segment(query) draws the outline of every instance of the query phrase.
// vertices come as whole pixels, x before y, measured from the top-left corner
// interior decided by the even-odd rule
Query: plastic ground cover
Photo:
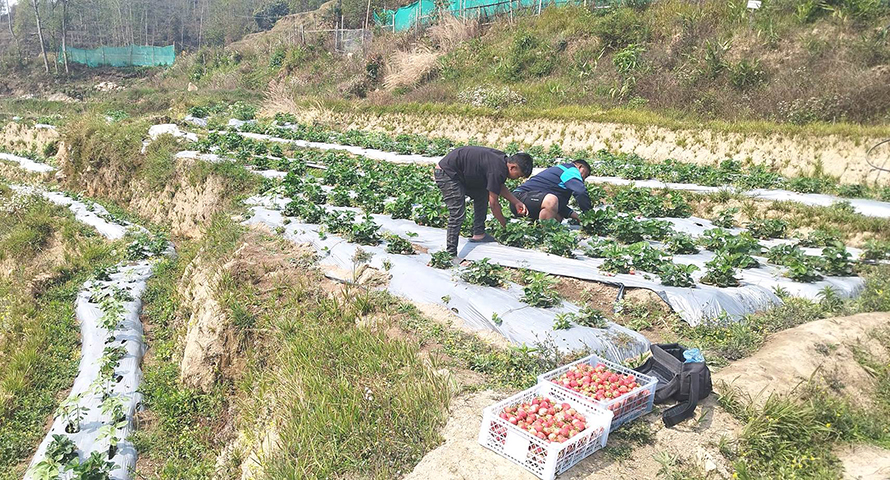
[[[49,165],[37,162],[27,158],[7,153],[0,153],[0,160],[16,163],[19,168],[32,172],[43,173],[51,172],[56,170],[55,168]]]
[[[135,429],[134,417],[143,397],[138,390],[142,377],[141,364],[145,349],[142,326],[139,315],[142,307],[141,296],[152,273],[152,261],[146,260],[129,265],[121,265],[104,281],[87,281],[76,298],[75,313],[81,329],[81,357],[75,382],[66,400],[85,412],[78,432],[70,434],[65,431],[68,420],[59,415],[55,418],[49,431],[38,447],[25,475],[26,479],[34,478],[32,469],[45,458],[47,449],[56,434],[66,435],[76,444],[79,460],[84,461],[93,451],[108,452],[107,440],[99,441],[100,429],[111,422],[110,414],[102,413],[103,395],[115,396],[122,402],[125,424],[114,431],[119,440],[115,456],[111,459],[115,465],[110,477],[116,480],[129,480],[135,467],[137,452],[129,437]],[[131,224],[122,225],[107,220],[100,215],[110,217],[105,209],[99,205],[93,205],[92,212],[86,205],[59,192],[47,191],[31,186],[10,185],[19,194],[39,194],[53,203],[68,207],[74,214],[77,220],[93,227],[104,237],[113,240],[122,238],[129,229],[145,232],[143,227]],[[97,304],[91,302],[92,294],[98,292],[112,293],[117,290],[125,291],[130,300],[123,302],[123,312],[115,331],[107,331],[99,322],[104,313]],[[125,353],[114,369],[113,384],[105,387],[103,392],[96,392],[94,383],[99,376],[100,360],[108,346],[125,348]],[[166,253],[172,253],[172,246]]]
[[[718,187],[676,183],[667,183],[656,180],[631,180],[615,177],[587,177],[587,183],[606,183],[618,185],[631,185],[648,188],[663,188],[704,193],[714,193],[724,189],[760,200],[789,201],[814,206],[828,206],[841,201],[849,202],[858,214],[879,218],[890,218],[890,203],[867,199],[853,199],[824,194],[807,194],[778,189],[765,189],[743,190],[728,186]],[[374,159],[399,163],[435,164],[443,157],[431,157],[419,155],[406,155],[353,146],[328,143],[285,139],[269,135],[244,132],[237,132],[243,136],[250,139],[292,144],[297,146],[327,150],[340,150]],[[536,174],[544,169],[535,169]]]
[[[402,255],[388,254],[381,245],[359,247],[373,255],[369,265],[381,271],[385,271],[384,261],[392,266],[387,273],[391,276],[386,288],[392,293],[420,304],[434,304],[444,306],[462,319],[466,326],[478,330],[491,330],[499,333],[515,344],[551,344],[562,351],[589,349],[617,361],[641,354],[649,348],[649,342],[640,334],[613,323],[604,329],[575,326],[567,330],[553,330],[554,319],[558,313],[579,311],[578,306],[565,301],[560,307],[545,309],[532,307],[518,300],[523,294],[516,284],[504,289],[469,284],[456,278],[457,270],[441,270],[426,266],[430,260],[430,254]],[[285,224],[285,218],[279,210],[287,201],[281,198],[255,197],[246,201],[256,206],[251,208],[252,216],[244,223],[264,225],[273,230],[283,228],[283,236],[296,243],[311,244],[321,256],[320,263],[351,273],[355,267],[353,259],[358,246],[334,235],[319,236],[319,225],[292,222]],[[407,227],[388,222],[382,228],[402,235]],[[422,245],[435,241],[432,236],[421,237],[420,230],[414,229],[420,234],[411,241]],[[501,320],[500,325],[494,322],[495,315]],[[444,230],[439,239],[444,245]],[[381,220],[381,216],[374,216],[375,220]]]
[[[79,432],[70,434],[65,431],[68,421],[60,415],[55,418],[47,435],[39,446],[31,462],[31,468],[45,458],[46,450],[54,434],[66,435],[76,444],[80,461],[85,460],[92,451],[108,452],[108,440],[99,440],[100,428],[111,422],[110,415],[101,413],[102,393],[96,391],[94,383],[99,375],[100,361],[107,346],[122,346],[127,350],[115,371],[115,380],[109,393],[123,401],[126,424],[115,432],[119,441],[116,455],[111,459],[115,464],[110,477],[119,480],[129,479],[136,463],[137,452],[129,437],[135,429],[134,416],[142,401],[142,395],[138,390],[142,378],[141,363],[145,350],[142,325],[139,316],[142,306],[140,298],[152,273],[152,263],[146,260],[132,265],[120,266],[117,272],[110,275],[111,281],[86,283],[76,299],[76,317],[80,324],[82,346],[78,373],[68,399],[77,399],[77,405],[86,410]],[[89,301],[94,288],[110,291],[114,288],[125,290],[134,300],[124,303],[125,312],[117,330],[110,332],[101,326],[99,322],[104,313],[97,305]],[[33,478],[30,469],[25,478]]]
[[[73,199],[62,193],[44,190],[33,186],[9,185],[11,189],[19,193],[34,194],[39,194],[51,202],[55,204],[67,207],[74,213],[75,219],[94,228],[103,236],[112,240],[122,239],[130,229],[145,231],[141,226],[126,222],[115,223],[109,220],[111,216],[105,208],[97,204],[88,205],[82,202]]]

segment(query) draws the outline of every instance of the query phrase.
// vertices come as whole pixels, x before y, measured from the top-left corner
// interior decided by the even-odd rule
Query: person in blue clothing
[[[578,221],[578,214],[567,205],[573,195],[582,213],[593,208],[584,181],[590,174],[591,169],[589,164],[583,160],[576,160],[571,162],[553,166],[528,179],[513,192],[516,198],[526,206],[529,217],[533,219],[553,219],[560,221],[566,218],[572,218]],[[517,213],[511,206],[512,213]]]

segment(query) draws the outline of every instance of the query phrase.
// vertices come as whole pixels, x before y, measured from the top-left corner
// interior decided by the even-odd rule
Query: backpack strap
[[[675,377],[675,380],[682,382],[682,377],[687,377],[689,380],[689,386],[690,390],[688,399],[664,411],[663,416],[663,421],[666,427],[672,427],[685,420],[691,418],[694,414],[699,400],[701,379],[700,378],[702,370],[698,368],[694,368],[681,375]]]

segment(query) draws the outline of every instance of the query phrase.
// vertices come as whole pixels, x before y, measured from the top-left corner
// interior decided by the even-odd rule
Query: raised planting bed
[[[613,430],[623,424],[650,412],[653,408],[657,379],[646,375],[640,374],[628,368],[594,355],[582,359],[539,376],[539,384],[552,387],[566,398],[570,398],[591,409],[600,408],[608,410],[614,414],[611,424]]]
[[[541,479],[549,480],[564,472],[588,456],[605,446],[608,438],[612,416],[610,411],[577,401],[565,392],[550,384],[540,384],[484,409],[479,438],[480,444],[524,468]],[[559,426],[561,432],[553,433],[553,429],[561,421],[570,426]]]

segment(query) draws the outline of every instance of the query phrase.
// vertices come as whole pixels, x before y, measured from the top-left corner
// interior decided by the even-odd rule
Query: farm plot
[[[142,227],[117,219],[101,206],[87,200],[31,186],[12,185],[11,189],[20,194],[42,196],[54,204],[66,207],[74,213],[75,219],[96,229],[99,234],[110,240],[133,238],[126,248],[127,262],[97,273],[95,278],[85,283],[77,296],[75,314],[80,325],[82,344],[78,372],[70,392],[59,408],[47,435],[37,448],[25,477],[29,479],[55,478],[61,474],[75,475],[79,478],[129,478],[136,462],[136,451],[129,438],[134,429],[134,416],[141,403],[141,395],[138,390],[142,375],[140,365],[145,349],[140,318],[141,295],[152,272],[154,258],[171,253],[172,246],[162,237],[155,237]]]
[[[848,202],[853,210],[864,215],[890,219],[890,192],[890,187],[870,186],[859,184],[840,184],[830,178],[814,176],[784,177],[771,171],[763,165],[744,166],[738,161],[726,160],[715,166],[694,164],[670,160],[658,163],[650,162],[635,154],[612,154],[606,151],[599,151],[592,154],[585,151],[565,152],[556,143],[547,149],[536,145],[524,150],[534,156],[538,165],[552,165],[567,158],[585,159],[594,167],[589,182],[620,184],[636,183],[649,188],[665,188],[707,193],[726,189],[752,198],[779,201],[786,200],[813,206],[828,206],[840,202]],[[296,123],[294,117],[279,113],[270,124],[253,121],[229,123],[228,128],[247,138],[289,144],[302,147],[341,150],[371,158],[399,163],[435,163],[452,148],[461,145],[447,138],[429,138],[419,135],[404,135],[391,136],[384,133],[354,130],[339,132],[316,126]],[[511,153],[520,149],[518,143],[497,147]]]
[[[488,261],[504,266],[657,291],[690,325],[725,316],[737,318],[781,302],[780,297],[787,294],[813,299],[830,292],[843,296],[856,296],[863,283],[854,273],[856,250],[848,250],[838,239],[827,235],[813,235],[804,239],[787,239],[787,224],[780,220],[760,218],[750,220],[746,229],[731,228],[732,212],[716,226],[712,221],[690,217],[691,209],[679,192],[625,187],[610,196],[598,185],[589,185],[590,196],[601,205],[584,215],[579,226],[569,228],[552,222],[529,223],[517,218],[504,229],[492,221],[488,228],[503,244],[463,246],[461,256],[470,261]],[[430,250],[442,246],[447,213],[439,198],[428,166],[382,163],[330,151],[296,150],[295,158],[285,159],[279,146],[243,139],[230,132],[224,135],[211,133],[198,148],[232,153],[256,168],[289,171],[277,193],[295,199],[284,207],[285,213],[306,223],[323,225],[329,231],[349,230],[356,217],[345,218],[339,214],[330,219],[334,209],[342,207],[361,208],[371,215],[363,223],[375,222],[388,231],[409,237],[411,242]],[[325,167],[317,174],[310,174],[309,165]]]

